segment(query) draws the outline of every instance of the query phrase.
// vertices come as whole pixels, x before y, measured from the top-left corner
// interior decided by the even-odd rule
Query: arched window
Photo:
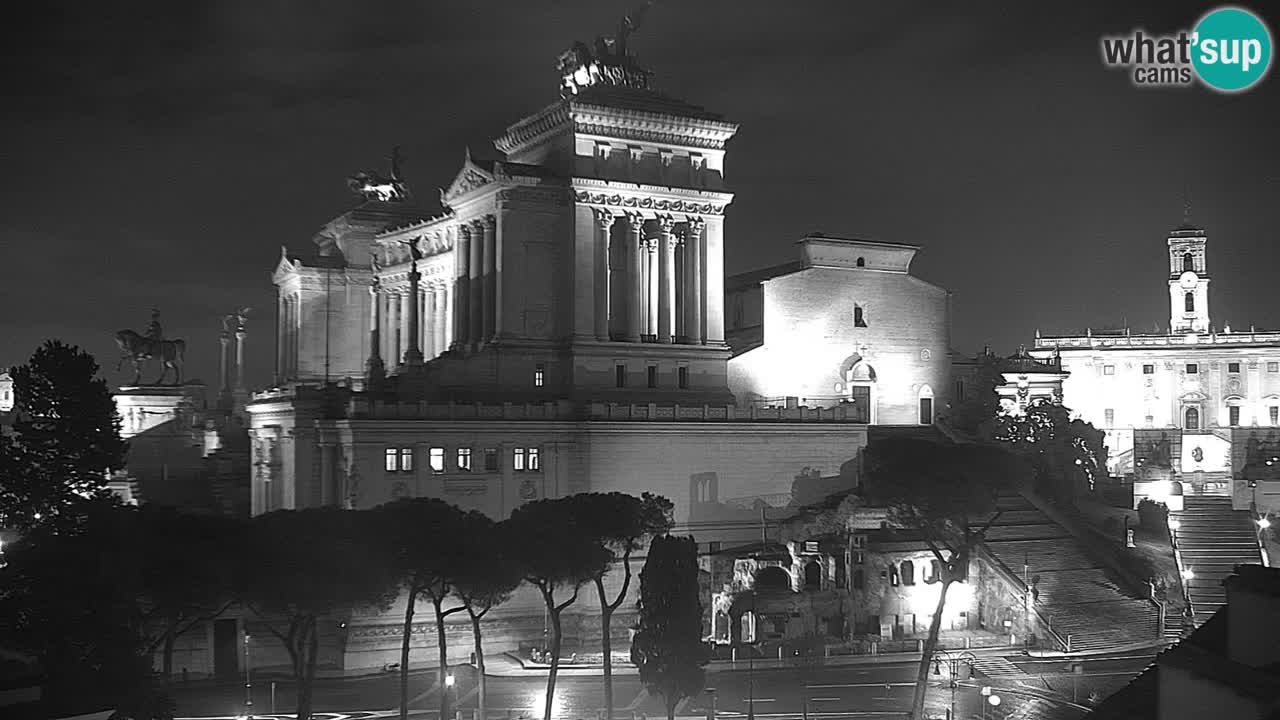
[[[940,579],[940,567],[939,562],[935,559],[930,560],[930,567],[927,575],[925,578],[925,582],[930,584],[938,582]]]
[[[922,425],[931,425],[934,421],[933,391],[929,385],[923,385],[918,394],[919,422]]]
[[[808,563],[805,567],[805,589],[810,590],[821,590],[821,580],[822,574],[821,565],[816,560]]]
[[[1199,409],[1195,407],[1190,407],[1186,409],[1185,416],[1185,429],[1191,430],[1195,430],[1199,429],[1200,419]]]
[[[910,586],[915,584],[915,575],[913,562],[909,560],[904,560],[901,564],[901,574],[902,584],[906,586]]]
[[[867,327],[863,308],[859,305],[854,305],[854,326],[857,327],[863,328]]]
[[[1185,252],[1183,256],[1183,271],[1194,271],[1194,260],[1192,252]]]
[[[785,570],[775,566],[772,566],[761,569],[757,574],[756,579],[756,587],[760,590],[790,590],[791,586],[790,579]]]
[[[1195,302],[1194,295],[1191,291],[1184,294],[1184,304],[1186,312],[1195,312]]]
[[[856,267],[865,267],[865,258],[861,257],[858,257],[856,261]]]

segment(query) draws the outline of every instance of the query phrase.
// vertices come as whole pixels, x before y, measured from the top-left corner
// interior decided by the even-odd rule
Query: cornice
[[[647,111],[594,105],[571,101],[571,115],[576,133],[622,138],[661,144],[668,144],[711,149],[723,149],[727,141],[735,135],[739,126],[735,123]]]
[[[495,147],[501,152],[510,155],[549,136],[569,129],[571,121],[568,105],[561,101],[547,107],[531,116],[527,117],[508,127],[502,136],[494,140]]]
[[[599,208],[619,208],[625,210],[652,211],[656,213],[669,212],[722,217],[733,196],[727,193],[649,186],[621,186],[604,181],[575,178],[573,182],[574,199],[577,203]]]

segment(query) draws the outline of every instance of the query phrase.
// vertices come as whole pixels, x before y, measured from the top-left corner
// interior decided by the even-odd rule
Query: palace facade
[[[1142,495],[1141,480],[1165,483],[1172,477],[1191,481],[1200,490],[1234,494],[1238,510],[1251,506],[1280,510],[1280,476],[1250,485],[1243,477],[1243,467],[1262,465],[1261,452],[1280,453],[1280,332],[1243,331],[1211,323],[1206,230],[1185,222],[1167,236],[1165,254],[1170,314],[1168,332],[1088,331],[1083,335],[1052,336],[1036,334],[1034,356],[1044,359],[1060,356],[1062,370],[1070,374],[1063,381],[1063,400],[1078,416],[1106,432],[1111,473],[1137,475],[1135,494]],[[1167,489],[1149,488],[1155,496]]]

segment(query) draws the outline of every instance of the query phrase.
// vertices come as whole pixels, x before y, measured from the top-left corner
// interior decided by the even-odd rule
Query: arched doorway
[[[755,584],[758,591],[772,590],[791,590],[791,583],[790,578],[786,571],[779,567],[775,566],[770,566],[759,570],[756,575]]]
[[[1200,430],[1200,413],[1197,407],[1192,406],[1186,408],[1184,414],[1184,429],[1189,430]]]
[[[922,425],[931,425],[934,421],[934,395],[931,387],[927,383],[920,388],[918,395],[918,407],[919,413],[918,422]]]
[[[821,590],[822,568],[818,561],[814,560],[806,564],[804,571],[804,586],[806,590]]]
[[[841,363],[840,376],[844,381],[847,398],[845,402],[852,406],[851,414],[855,422],[874,423],[876,419],[875,407],[876,399],[875,389],[876,381],[876,371],[860,354],[854,352]]]

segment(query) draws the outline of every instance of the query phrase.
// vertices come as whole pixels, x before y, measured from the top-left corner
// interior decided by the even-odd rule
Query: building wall
[[[1198,720],[1211,717],[1232,718],[1263,718],[1264,708],[1258,703],[1236,693],[1233,689],[1219,685],[1184,669],[1161,663],[1159,669],[1159,681],[1157,715],[1161,720]]]

